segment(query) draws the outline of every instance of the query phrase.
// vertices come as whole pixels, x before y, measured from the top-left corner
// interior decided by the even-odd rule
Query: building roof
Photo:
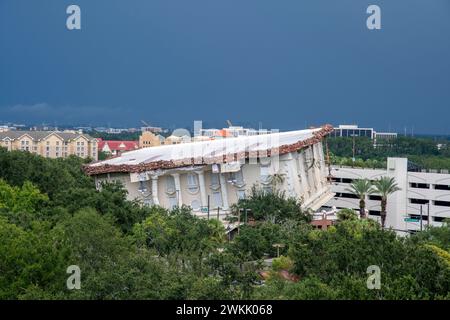
[[[31,130],[33,131],[12,131],[0,132],[0,140],[7,138],[9,138],[12,140],[20,139],[22,136],[26,135],[30,136],[34,140],[42,140],[51,135],[51,134],[55,134],[60,137],[65,141],[72,140],[76,139],[82,136],[89,140],[93,140],[95,139],[87,134],[71,132],[51,131],[37,131]]]
[[[151,170],[176,168],[197,165],[204,165],[216,163],[233,162],[243,159],[261,156],[272,156],[278,154],[283,154],[296,151],[319,142],[334,129],[331,125],[326,125],[320,128],[304,130],[274,133],[265,135],[247,136],[217,140],[200,141],[181,144],[157,146],[150,148],[146,148],[128,152],[119,157],[95,163],[85,167],[85,173],[92,175],[116,172],[141,172]]]
[[[134,150],[139,148],[139,142],[137,141],[130,141],[110,140],[100,140],[98,144],[98,149],[102,151],[106,144],[110,150],[119,151],[129,151]]]

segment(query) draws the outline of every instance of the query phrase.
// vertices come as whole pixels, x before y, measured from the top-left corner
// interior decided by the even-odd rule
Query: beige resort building
[[[268,134],[255,136],[247,136],[218,140],[212,140],[170,145],[157,146],[128,152],[119,157],[92,164],[85,168],[86,173],[95,177],[97,188],[101,188],[101,182],[119,181],[127,188],[129,200],[137,199],[148,205],[160,205],[166,208],[184,205],[190,206],[196,215],[203,216],[207,214],[207,207],[214,215],[218,210],[221,217],[229,213],[231,205],[245,196],[254,184],[268,190],[273,188],[275,176],[283,177],[276,187],[288,195],[301,199],[304,208],[317,210],[333,197],[328,179],[328,170],[325,162],[322,140],[334,129],[328,125],[321,128]]]
[[[75,155],[82,158],[87,158],[98,159],[98,153],[97,140],[86,134],[74,131],[65,131],[61,132],[57,131],[6,131],[0,133],[0,146],[5,148],[9,151],[17,150],[26,151],[46,157],[51,158],[63,158],[71,155]]]

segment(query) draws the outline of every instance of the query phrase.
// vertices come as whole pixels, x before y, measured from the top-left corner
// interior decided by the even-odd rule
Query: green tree
[[[299,199],[290,197],[286,197],[285,193],[278,190],[269,193],[255,186],[253,186],[249,195],[246,199],[240,199],[237,204],[234,204],[232,208],[236,214],[243,214],[247,210],[248,217],[257,220],[261,220],[270,221],[276,223],[281,223],[286,220],[292,219],[296,220],[309,222],[311,218],[301,207],[301,203]],[[244,221],[244,217],[241,215],[241,221]]]
[[[350,188],[345,189],[359,198],[360,216],[361,219],[366,218],[365,208],[366,206],[366,202],[365,202],[368,195],[372,194],[374,191],[371,181],[367,179],[358,179],[351,183]]]
[[[338,219],[339,221],[352,220],[356,220],[359,218],[353,209],[351,209],[343,208],[345,209],[341,209],[337,214]]]

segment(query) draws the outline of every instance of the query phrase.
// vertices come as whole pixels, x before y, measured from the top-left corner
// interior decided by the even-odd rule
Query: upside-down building
[[[253,185],[269,191],[276,187],[288,196],[299,198],[304,208],[317,210],[333,197],[328,180],[328,170],[324,159],[323,141],[333,129],[329,124],[319,128],[285,132],[278,132],[262,135],[203,141],[180,144],[159,146],[127,152],[118,157],[91,164],[85,167],[85,172],[95,178],[97,188],[101,188],[103,182],[120,181],[128,192],[128,198],[132,200],[139,199],[146,205],[158,205],[167,208],[184,205],[190,206],[196,215],[206,215],[209,210],[217,212],[222,216],[229,213],[231,205],[247,195]]]

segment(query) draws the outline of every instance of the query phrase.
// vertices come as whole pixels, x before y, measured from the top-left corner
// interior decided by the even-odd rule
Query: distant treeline
[[[421,138],[399,136],[397,139],[387,140],[378,140],[376,147],[371,139],[364,137],[351,138],[347,137],[329,138],[327,143],[331,154],[333,163],[345,165],[352,165],[366,167],[385,167],[387,157],[406,157],[420,167],[427,169],[450,169],[450,144],[445,140],[438,140],[431,138],[419,137]],[[352,160],[353,155],[356,159],[354,164]]]
[[[139,135],[140,137],[141,132],[132,132],[134,133],[129,132],[125,132],[117,134],[108,133],[104,132],[92,131],[86,132],[91,136],[95,138],[101,138],[104,140],[109,140],[130,141],[135,141],[139,140]]]

